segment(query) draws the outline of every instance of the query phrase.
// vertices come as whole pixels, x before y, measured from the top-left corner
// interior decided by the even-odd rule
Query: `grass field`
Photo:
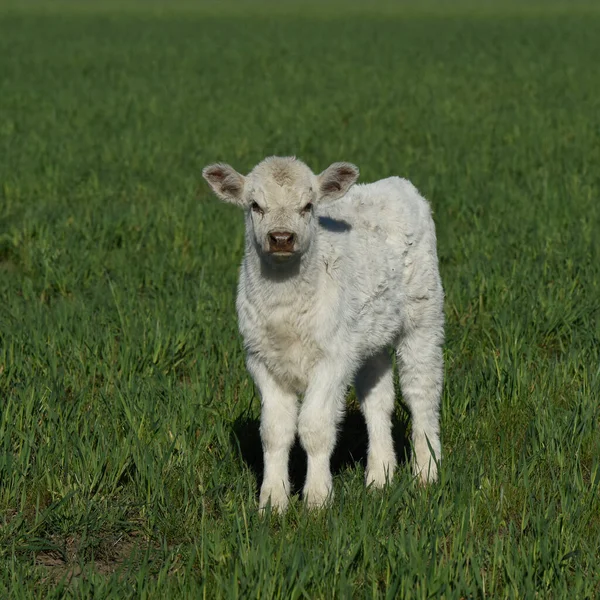
[[[0,4],[0,598],[331,598],[476,598],[592,598],[600,596],[600,204],[600,7],[593,4],[461,4],[310,4],[179,4],[7,3]],[[296,154],[316,171],[339,159],[357,163],[363,182],[397,174],[410,178],[434,206],[446,299],[447,335],[442,427],[445,457],[439,484],[420,490],[404,462],[390,488],[380,493],[363,489],[365,430],[352,396],[334,462],[336,500],[326,511],[310,513],[297,498],[284,518],[259,518],[256,497],[260,477],[259,402],[246,370],[233,307],[243,245],[241,213],[212,199],[199,173],[205,164],[224,159],[243,172],[269,154]],[[403,458],[410,421],[399,397],[395,430],[399,455]],[[301,451],[293,454],[292,468],[297,486],[305,468]]]

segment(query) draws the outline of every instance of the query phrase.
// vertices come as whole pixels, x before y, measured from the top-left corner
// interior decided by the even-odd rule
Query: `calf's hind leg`
[[[355,388],[366,423],[368,434],[368,447],[367,464],[365,476],[367,485],[372,484],[376,487],[382,487],[392,476],[397,463],[394,448],[392,433],[392,417],[395,397],[393,379],[393,364],[386,350],[368,359],[361,368],[355,378]]]
[[[439,431],[439,412],[443,381],[443,356],[442,352],[443,334],[443,316],[440,310],[431,315],[427,322],[427,326],[418,325],[406,333],[400,341],[397,351],[401,386],[404,401],[408,406],[412,415],[413,471],[423,483],[437,480],[437,464],[441,459],[441,447]]]

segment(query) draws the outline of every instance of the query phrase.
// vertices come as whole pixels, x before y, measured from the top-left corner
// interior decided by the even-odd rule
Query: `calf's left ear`
[[[327,169],[317,176],[321,200],[333,200],[342,197],[355,182],[359,176],[359,169],[353,164],[346,162],[336,162],[327,168]]]
[[[239,205],[243,205],[243,195],[245,183],[245,177],[239,173],[228,164],[220,163],[207,166],[203,169],[202,174],[216,195],[222,200]]]

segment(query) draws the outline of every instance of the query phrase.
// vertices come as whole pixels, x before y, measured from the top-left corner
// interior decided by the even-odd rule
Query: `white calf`
[[[382,487],[396,467],[391,428],[394,397],[392,363],[387,349],[396,349],[403,397],[412,414],[413,472],[423,481],[436,480],[441,451],[439,435],[439,410],[443,379],[443,291],[438,270],[435,230],[428,203],[408,181],[395,177],[364,185],[354,185],[359,170],[350,163],[335,163],[316,177],[304,163],[293,158],[265,158],[246,178],[225,163],[207,166],[202,173],[218,197],[245,208],[246,242],[237,296],[238,323],[245,342],[248,369],[257,385],[262,401],[261,432],[264,455],[264,477],[260,494],[261,509],[269,503],[278,510],[286,509],[290,491],[287,459],[297,433],[308,455],[308,469],[303,494],[308,506],[321,506],[332,493],[330,459],[336,440],[336,427],[343,415],[348,385],[354,382],[369,433],[366,482]]]

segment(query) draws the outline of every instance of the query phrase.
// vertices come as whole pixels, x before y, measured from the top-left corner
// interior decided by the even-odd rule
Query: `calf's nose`
[[[268,234],[270,250],[272,252],[293,252],[295,237],[294,233],[283,231],[273,231]]]

